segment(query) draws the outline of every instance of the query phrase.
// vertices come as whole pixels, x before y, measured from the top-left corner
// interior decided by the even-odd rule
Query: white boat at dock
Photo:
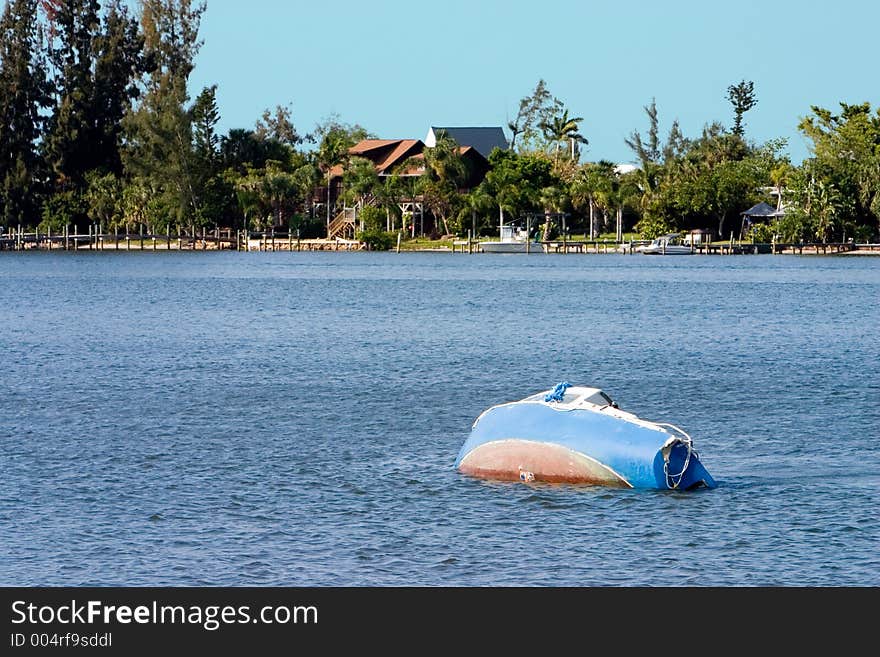
[[[637,248],[637,251],[647,255],[687,255],[695,253],[693,245],[685,243],[680,233],[673,233],[660,236],[654,239],[649,245]]]
[[[527,230],[517,230],[513,224],[500,225],[500,241],[483,241],[479,242],[480,249],[485,253],[543,253],[544,251],[542,244],[536,241],[530,241]]]

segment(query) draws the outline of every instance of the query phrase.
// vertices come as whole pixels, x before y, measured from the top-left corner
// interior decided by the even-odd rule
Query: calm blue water
[[[880,258],[811,257],[465,256],[442,254],[230,253],[0,254],[0,585],[880,585]],[[551,387],[559,381],[598,385],[641,417],[677,423],[690,433],[720,488],[691,494],[488,483],[462,477],[451,466],[475,418],[485,408]]]

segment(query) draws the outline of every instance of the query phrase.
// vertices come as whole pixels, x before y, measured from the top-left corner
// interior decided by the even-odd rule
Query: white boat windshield
[[[662,426],[650,421],[640,419],[635,414],[620,409],[617,403],[608,395],[598,388],[582,386],[571,386],[564,391],[560,398],[548,400],[547,397],[558,393],[556,389],[546,391],[529,396],[517,402],[509,402],[516,404],[526,402],[537,402],[548,405],[559,411],[567,411],[584,410],[601,413],[619,419],[634,423],[651,429],[668,433]]]
[[[600,390],[598,390],[593,394],[585,398],[584,401],[598,405],[603,406],[608,405],[612,405],[613,401],[610,397]]]

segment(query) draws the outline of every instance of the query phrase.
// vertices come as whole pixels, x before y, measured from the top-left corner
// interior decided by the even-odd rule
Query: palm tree
[[[616,239],[621,242],[623,231],[623,213],[625,206],[634,204],[636,200],[644,198],[644,191],[642,187],[641,178],[638,173],[620,174],[613,163],[606,161],[601,161],[588,167],[582,175],[583,180],[580,184],[582,189],[575,188],[580,196],[587,194],[592,201],[602,212],[605,224],[609,224],[609,216],[612,212],[615,218],[616,234]]]
[[[467,172],[466,165],[462,157],[458,143],[446,134],[441,132],[434,147],[425,149],[424,156],[426,171],[438,179],[451,181],[459,185],[464,182]]]
[[[297,194],[301,199],[304,212],[308,212],[309,208],[309,203],[315,188],[321,181],[321,174],[317,167],[308,161],[293,170],[292,174],[297,191]]]
[[[285,210],[289,210],[297,195],[297,180],[293,175],[284,170],[280,163],[268,161],[264,170],[263,181],[260,190],[266,203],[272,211],[274,225],[283,225]]]
[[[593,239],[596,234],[594,213],[598,206],[597,195],[610,185],[608,171],[614,166],[609,162],[604,161],[585,165],[580,169],[569,187],[570,198],[575,207],[588,206],[589,216],[589,239]]]
[[[587,144],[588,140],[578,132],[578,124],[585,119],[581,117],[569,117],[569,113],[566,108],[561,114],[557,114],[549,120],[541,122],[539,126],[547,139],[551,144],[555,144],[555,150],[554,163],[558,165],[559,155],[562,144],[570,141],[571,147],[571,158],[575,158],[575,143]]]
[[[783,206],[783,200],[782,193],[786,183],[790,177],[792,172],[792,166],[786,161],[782,161],[770,171],[770,178],[777,195],[777,211],[781,210]]]
[[[546,220],[543,229],[543,241],[549,241],[551,226],[551,216],[561,214],[567,200],[565,190],[555,185],[551,185],[543,188],[540,192],[540,202],[544,210]],[[560,231],[564,231],[564,226],[560,225]]]
[[[144,178],[134,178],[129,184],[124,186],[122,192],[123,216],[123,224],[127,232],[131,232],[133,224],[146,224],[148,218],[150,201],[156,196]]]
[[[264,221],[266,227],[283,224],[284,217],[298,199],[301,191],[302,178],[286,171],[280,162],[269,160],[263,169],[251,169],[248,175],[239,180],[236,187],[240,204],[246,216],[251,213],[265,211],[271,213]]]
[[[477,215],[485,213],[493,207],[493,199],[486,189],[485,185],[481,184],[463,196],[463,203],[461,211],[462,218],[468,216],[471,221],[471,233],[474,238],[477,236]]]
[[[247,176],[242,176],[236,181],[235,186],[236,195],[238,203],[243,215],[243,222],[245,230],[250,230],[252,217],[253,218],[255,214],[257,218],[256,227],[259,228],[261,223],[259,219],[263,209],[259,191],[258,192],[259,183],[256,170],[251,169]]]
[[[816,182],[812,206],[815,215],[814,226],[816,237],[823,242],[827,242],[835,226],[836,221],[839,215],[839,210],[841,203],[841,196],[832,182],[826,185],[824,181],[820,180]]]
[[[347,158],[349,148],[353,145],[349,136],[344,130],[332,128],[323,136],[317,152],[317,160],[326,177],[327,188],[326,209],[326,224],[328,240],[330,235],[331,214],[330,199],[332,176],[332,171],[334,167],[345,162]]]
[[[343,180],[345,188],[344,194],[348,202],[358,203],[362,206],[366,204],[368,197],[374,195],[380,183],[378,174],[372,161],[361,157],[353,157],[347,165],[343,175]]]
[[[594,219],[594,209],[601,210],[603,218],[603,226],[607,224],[609,219],[609,211],[617,209],[616,195],[619,184],[618,175],[614,164],[606,160],[584,166],[572,187],[573,199],[582,204],[585,199],[589,204],[590,216],[590,234],[591,240],[597,231]]]
[[[441,220],[446,234],[450,233],[448,221],[459,203],[459,190],[465,183],[468,173],[468,165],[462,157],[458,143],[446,134],[440,134],[435,146],[427,149],[423,152],[425,171],[421,186],[425,202]]]
[[[97,171],[86,173],[87,187],[84,196],[88,206],[88,215],[91,220],[116,231],[122,220],[122,187],[120,182],[112,172],[102,176]]]
[[[399,200],[405,196],[406,192],[400,174],[392,171],[391,175],[384,176],[378,179],[378,183],[373,192],[379,206],[385,209],[386,217],[386,231],[390,231],[395,230],[396,218],[401,212],[398,204]]]

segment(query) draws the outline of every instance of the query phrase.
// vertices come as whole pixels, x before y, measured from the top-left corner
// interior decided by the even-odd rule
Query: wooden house
[[[394,175],[404,178],[415,179],[425,174],[424,153],[426,148],[431,148],[436,142],[436,137],[430,146],[421,140],[405,139],[365,139],[349,149],[349,156],[364,158],[372,162],[380,178]],[[398,199],[398,206],[404,218],[406,228],[412,236],[434,232],[435,222],[423,206],[422,199],[413,192]],[[459,151],[466,164],[468,173],[461,190],[466,191],[478,185],[484,178],[489,169],[488,159],[477,146],[459,143]],[[336,209],[328,226],[328,237],[353,237],[358,226],[357,216],[360,208],[356,207]],[[325,184],[320,202],[325,202],[328,190],[331,207],[336,207],[343,190],[344,167],[338,164],[330,172],[329,190]],[[465,138],[469,135],[476,137],[481,149],[494,148],[495,144],[477,129],[466,129],[477,132],[459,132],[459,137]]]

